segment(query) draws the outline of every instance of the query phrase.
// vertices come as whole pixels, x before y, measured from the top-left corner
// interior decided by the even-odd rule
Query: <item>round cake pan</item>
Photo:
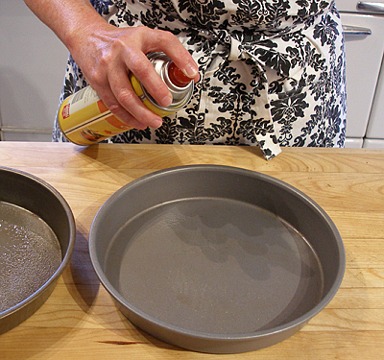
[[[32,315],[47,299],[52,292],[59,277],[68,263],[73,251],[76,233],[74,217],[68,204],[56,189],[41,179],[24,172],[9,168],[0,167],[0,334],[10,330]]]
[[[101,282],[113,297],[122,313],[136,326],[161,340],[190,350],[213,353],[236,353],[254,350],[280,342],[293,334],[324,308],[337,292],[344,274],[345,256],[342,240],[333,222],[316,203],[294,187],[276,179],[259,173],[233,167],[210,165],[194,165],[163,170],[143,177],[121,188],[103,204],[92,223],[89,241],[91,260]]]

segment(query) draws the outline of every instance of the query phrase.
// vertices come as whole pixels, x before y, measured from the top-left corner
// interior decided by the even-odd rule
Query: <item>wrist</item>
[[[87,45],[91,40],[100,30],[108,25],[106,21],[97,13],[94,10],[94,13],[90,13],[82,17],[78,20],[73,20],[65,26],[64,30],[61,34],[57,34],[61,40],[68,49],[71,54],[75,53],[80,52],[82,47]]]

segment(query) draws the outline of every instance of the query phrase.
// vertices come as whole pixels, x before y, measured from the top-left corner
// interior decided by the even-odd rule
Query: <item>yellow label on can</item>
[[[109,111],[93,89],[91,87],[87,87],[65,99],[61,104],[58,115],[58,122],[61,129],[65,136],[71,141],[80,145],[90,145],[101,141],[105,139],[131,129],[132,128],[117,118]]]

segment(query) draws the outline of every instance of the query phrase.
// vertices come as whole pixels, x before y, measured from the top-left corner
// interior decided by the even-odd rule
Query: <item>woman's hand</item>
[[[109,109],[119,118],[134,128],[143,129],[148,126],[154,128],[161,126],[162,118],[146,108],[133,90],[128,77],[129,71],[133,73],[160,106],[169,106],[172,102],[172,97],[167,87],[156,72],[146,55],[151,52],[161,51],[166,53],[187,76],[197,81],[199,77],[197,67],[191,56],[174,35],[168,32],[143,27],[118,28],[105,23],[95,29],[91,26],[81,32],[73,42],[71,48],[71,53],[75,60],[82,70],[87,80],[95,90]]]
[[[146,55],[151,52],[165,52],[187,76],[196,81],[199,79],[198,68],[191,56],[174,35],[169,32],[142,27],[134,27],[118,28],[109,24],[97,13],[88,0],[24,0],[31,9],[47,26],[51,28],[66,46],[81,69],[86,79],[95,90],[108,108],[119,118],[134,128],[143,129],[148,127],[158,128],[162,122],[161,117],[148,110],[134,92],[129,81],[129,72],[133,73],[146,89],[161,106],[168,106],[172,100],[171,95],[149,61]]]

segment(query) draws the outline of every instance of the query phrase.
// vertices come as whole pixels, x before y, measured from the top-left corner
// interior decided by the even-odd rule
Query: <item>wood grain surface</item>
[[[75,216],[77,228],[77,239],[70,265],[66,268],[50,298],[34,315],[17,327],[0,336],[0,360],[38,359],[208,359],[349,359],[380,359],[384,351],[384,150],[349,149],[287,148],[277,157],[269,161],[263,159],[258,149],[248,147],[103,144],[87,147],[81,147],[67,143],[38,143],[0,142],[0,165],[22,170],[40,177],[55,187],[68,202]],[[137,329],[118,311],[111,297],[99,283],[89,258],[87,239],[92,221],[101,205],[118,189],[131,181],[156,170],[189,164],[217,164],[235,166],[264,173],[289,183],[316,201],[330,216],[340,231],[346,250],[347,263],[345,276],[340,289],[330,304],[297,333],[288,339],[271,347],[241,354],[227,355],[204,354],[181,349],[160,341]]]

